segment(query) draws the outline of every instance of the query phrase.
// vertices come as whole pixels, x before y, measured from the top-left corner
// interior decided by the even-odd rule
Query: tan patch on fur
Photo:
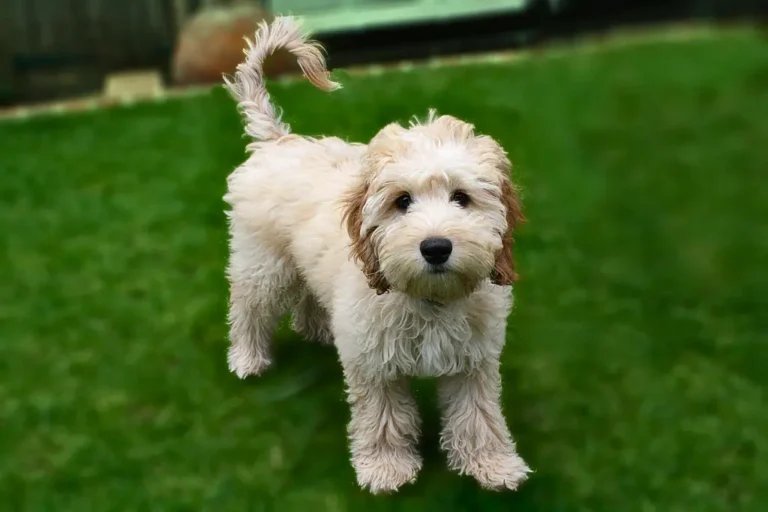
[[[519,278],[515,270],[514,255],[514,230],[525,222],[517,187],[509,178],[512,166],[503,148],[493,139],[487,136],[475,136],[475,145],[480,149],[481,159],[487,159],[497,167],[501,175],[501,200],[506,212],[507,230],[503,237],[502,248],[496,260],[491,279],[494,284],[505,286],[511,285]]]
[[[525,218],[522,212],[519,196],[516,189],[509,179],[506,177],[502,183],[501,191],[502,195],[501,200],[505,207],[508,228],[503,238],[502,249],[497,257],[494,269],[491,278],[494,284],[505,286],[510,285],[518,279],[515,267],[513,254],[514,242],[514,231],[516,227],[525,222]]]
[[[351,253],[354,260],[361,264],[369,286],[380,295],[389,291],[390,286],[381,272],[378,257],[369,237],[370,233],[362,234],[363,215],[362,210],[367,198],[368,184],[363,182],[346,196],[342,202],[343,208],[343,221],[346,225],[347,231],[351,241]]]

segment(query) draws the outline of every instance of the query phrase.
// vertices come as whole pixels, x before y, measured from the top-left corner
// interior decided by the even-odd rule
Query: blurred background
[[[114,73],[143,71],[143,76],[130,78],[146,82],[145,87],[215,83],[239,62],[242,36],[253,32],[255,24],[275,13],[300,15],[330,50],[330,65],[336,67],[360,63],[422,58],[435,55],[517,48],[559,38],[621,26],[690,20],[730,21],[765,16],[765,3],[760,0],[630,0],[623,2],[603,0],[343,0],[138,0],[127,2],[109,0],[2,0],[0,23],[0,105],[36,102],[100,92]],[[285,57],[272,63],[272,75],[296,71]]]
[[[275,0],[270,2],[193,0],[0,0],[0,511],[362,510],[447,511],[762,511],[768,507],[768,195],[768,48],[764,0]],[[503,144],[514,165],[513,178],[522,188],[527,223],[516,236],[519,281],[503,359],[504,409],[521,454],[536,471],[518,493],[490,493],[448,470],[439,447],[439,420],[431,380],[413,382],[424,420],[422,447],[426,462],[417,482],[393,496],[373,498],[357,489],[344,435],[348,414],[340,368],[333,349],[299,339],[284,325],[277,334],[275,364],[263,377],[239,382],[226,368],[227,238],[223,198],[227,175],[245,158],[241,119],[219,84],[242,58],[243,36],[251,36],[258,22],[279,13],[299,15],[327,48],[329,63],[345,89],[326,95],[302,80],[292,59],[279,53],[268,62],[269,89],[295,132],[365,141],[386,123],[425,115],[429,107],[465,119]]]

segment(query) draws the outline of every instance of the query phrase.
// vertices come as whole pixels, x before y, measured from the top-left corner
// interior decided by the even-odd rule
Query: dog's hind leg
[[[270,350],[271,338],[280,319],[289,309],[298,281],[296,271],[288,256],[279,253],[274,246],[267,245],[243,232],[233,229],[231,243],[231,252],[228,270],[228,277],[230,282],[229,331],[230,345],[228,356],[229,369],[241,378],[259,374],[271,364]]]
[[[317,300],[311,292],[306,288],[302,290],[298,304],[293,307],[292,312],[292,329],[307,339],[313,341],[330,344],[334,341],[330,326],[330,319],[326,310],[319,304]]]

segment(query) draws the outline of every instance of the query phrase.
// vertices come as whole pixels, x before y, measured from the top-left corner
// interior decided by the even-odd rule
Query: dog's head
[[[497,285],[510,285],[516,278],[513,260],[513,230],[523,219],[516,189],[509,177],[510,163],[501,146],[489,137],[474,134],[473,126],[450,116],[436,116],[432,111],[425,123],[412,123],[408,129],[393,123],[381,130],[368,145],[361,182],[345,201],[344,214],[354,256],[361,264],[371,287],[381,294],[392,288],[412,296],[443,302],[466,296],[483,280],[489,278]]]

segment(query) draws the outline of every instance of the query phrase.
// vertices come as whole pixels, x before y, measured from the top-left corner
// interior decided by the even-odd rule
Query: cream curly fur
[[[510,165],[502,148],[491,138],[476,134],[470,124],[431,112],[426,121],[384,127],[368,145],[348,143],[336,138],[315,138],[293,135],[278,117],[266,91],[261,67],[265,57],[281,46],[291,51],[312,83],[327,91],[339,87],[328,76],[319,44],[309,41],[292,18],[284,17],[260,27],[233,79],[225,81],[246,121],[252,155],[229,176],[225,199],[229,204],[231,251],[228,273],[231,287],[229,368],[241,378],[259,374],[269,366],[271,337],[281,315],[292,312],[294,329],[306,337],[334,344],[343,366],[351,412],[348,431],[352,460],[359,484],[375,493],[393,491],[416,478],[422,462],[415,445],[420,431],[419,416],[409,390],[408,376],[437,377],[443,420],[442,444],[452,468],[476,478],[483,487],[516,489],[530,471],[516,451],[500,407],[499,359],[505,340],[506,320],[512,304],[512,230],[522,218],[514,185],[509,180]],[[429,265],[419,249],[422,240],[440,236],[451,240],[453,249],[444,265]],[[398,209],[396,199],[407,192],[412,203]],[[457,201],[456,190],[465,194],[469,201]]]

